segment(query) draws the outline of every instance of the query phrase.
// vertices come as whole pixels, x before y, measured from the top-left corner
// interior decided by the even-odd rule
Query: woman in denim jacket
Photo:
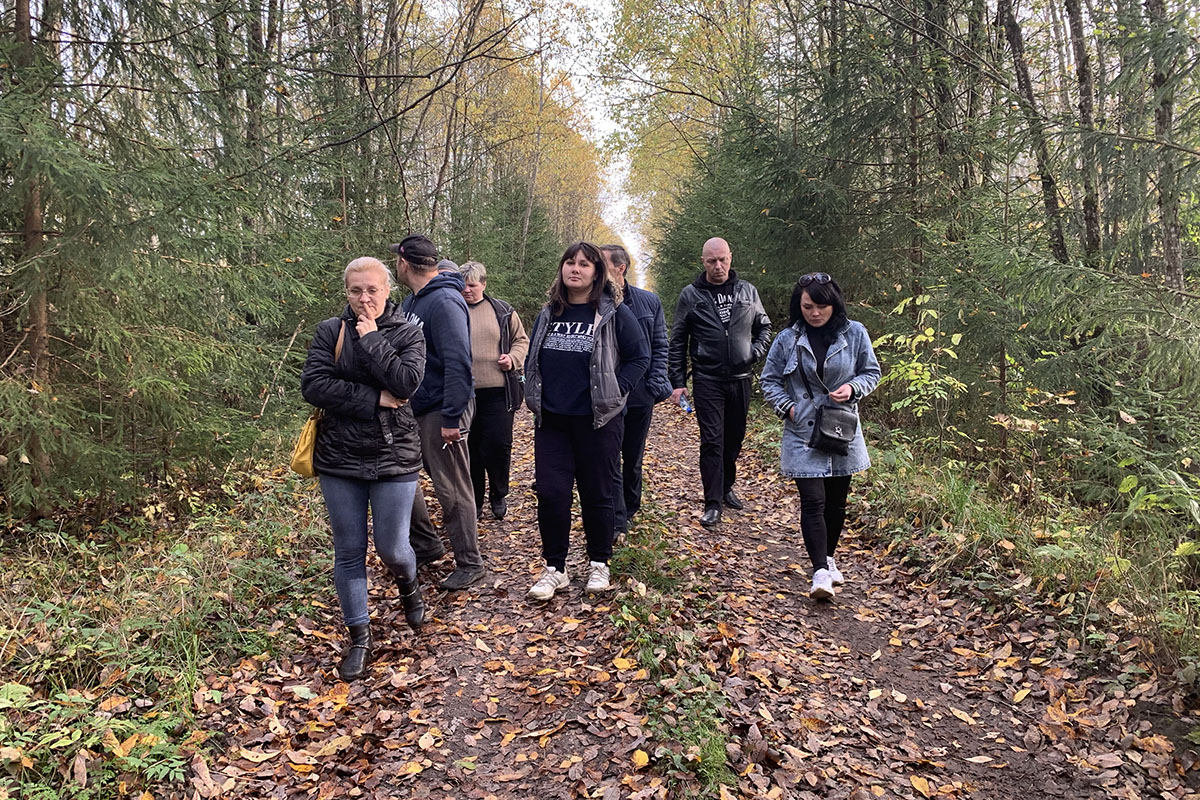
[[[844,581],[832,557],[842,530],[851,475],[871,466],[860,423],[846,455],[831,454],[809,446],[818,406],[839,404],[854,406],[877,386],[881,371],[864,325],[848,319],[841,288],[827,273],[804,274],[796,284],[790,302],[789,326],[780,332],[770,348],[761,377],[763,394],[784,422],[781,450],[781,473],[795,480],[801,499],[801,530],[814,571],[810,596],[815,599],[832,599],[835,587]]]

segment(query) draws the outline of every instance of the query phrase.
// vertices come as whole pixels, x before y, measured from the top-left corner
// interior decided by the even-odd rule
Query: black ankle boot
[[[405,618],[409,626],[418,631],[425,621],[425,608],[418,579],[414,578],[410,583],[401,579],[397,579],[405,614]]]
[[[348,626],[349,638],[342,661],[338,669],[339,676],[343,681],[350,682],[360,678],[365,672],[372,659],[372,640],[368,623]]]

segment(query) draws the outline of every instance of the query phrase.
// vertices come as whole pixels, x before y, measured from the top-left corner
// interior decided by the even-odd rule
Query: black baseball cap
[[[437,250],[431,240],[422,235],[412,234],[404,238],[401,242],[390,245],[389,250],[394,254],[401,256],[414,265],[432,266],[438,261],[439,255]]]

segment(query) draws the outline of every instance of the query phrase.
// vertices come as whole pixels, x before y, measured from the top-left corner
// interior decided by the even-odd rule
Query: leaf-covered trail
[[[795,491],[747,453],[738,487],[747,509],[729,513],[713,532],[701,528],[695,421],[673,409],[658,411],[647,454],[647,505],[668,519],[677,553],[692,565],[681,590],[689,599],[668,625],[692,631],[704,646],[694,671],[709,674],[725,697],[727,755],[738,781],[722,797],[1180,798],[1197,796],[1196,757],[1177,740],[1184,714],[1183,698],[1166,694],[1133,647],[1125,651],[1126,674],[1142,677],[1121,685],[1111,676],[1083,677],[1083,649],[1046,609],[1020,606],[995,611],[968,593],[953,594],[934,576],[910,574],[858,533],[874,520],[854,516],[838,562],[848,582],[831,605],[810,602]],[[660,688],[635,659],[613,622],[627,584],[611,595],[587,598],[581,533],[572,541],[572,587],[542,606],[523,598],[542,563],[534,512],[530,418],[519,414],[510,515],[501,523],[486,516],[479,535],[492,573],[486,584],[455,594],[426,591],[431,621],[418,637],[404,627],[394,590],[372,564],[377,659],[367,679],[347,687],[332,674],[342,636],[331,586],[324,618],[298,621],[310,647],[290,660],[246,661],[231,676],[206,676],[196,701],[210,727],[227,733],[213,763],[195,762],[192,789],[200,797],[667,798],[669,751],[647,731],[646,704]],[[425,576],[429,583],[450,569],[448,558]]]

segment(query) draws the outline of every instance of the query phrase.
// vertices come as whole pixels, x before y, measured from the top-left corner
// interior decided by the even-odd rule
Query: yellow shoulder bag
[[[293,451],[290,464],[292,470],[302,476],[309,477],[315,477],[314,458],[318,422],[323,415],[323,409],[317,408],[312,413],[304,425]],[[346,325],[343,320],[335,347],[335,366],[340,357],[343,347]]]

